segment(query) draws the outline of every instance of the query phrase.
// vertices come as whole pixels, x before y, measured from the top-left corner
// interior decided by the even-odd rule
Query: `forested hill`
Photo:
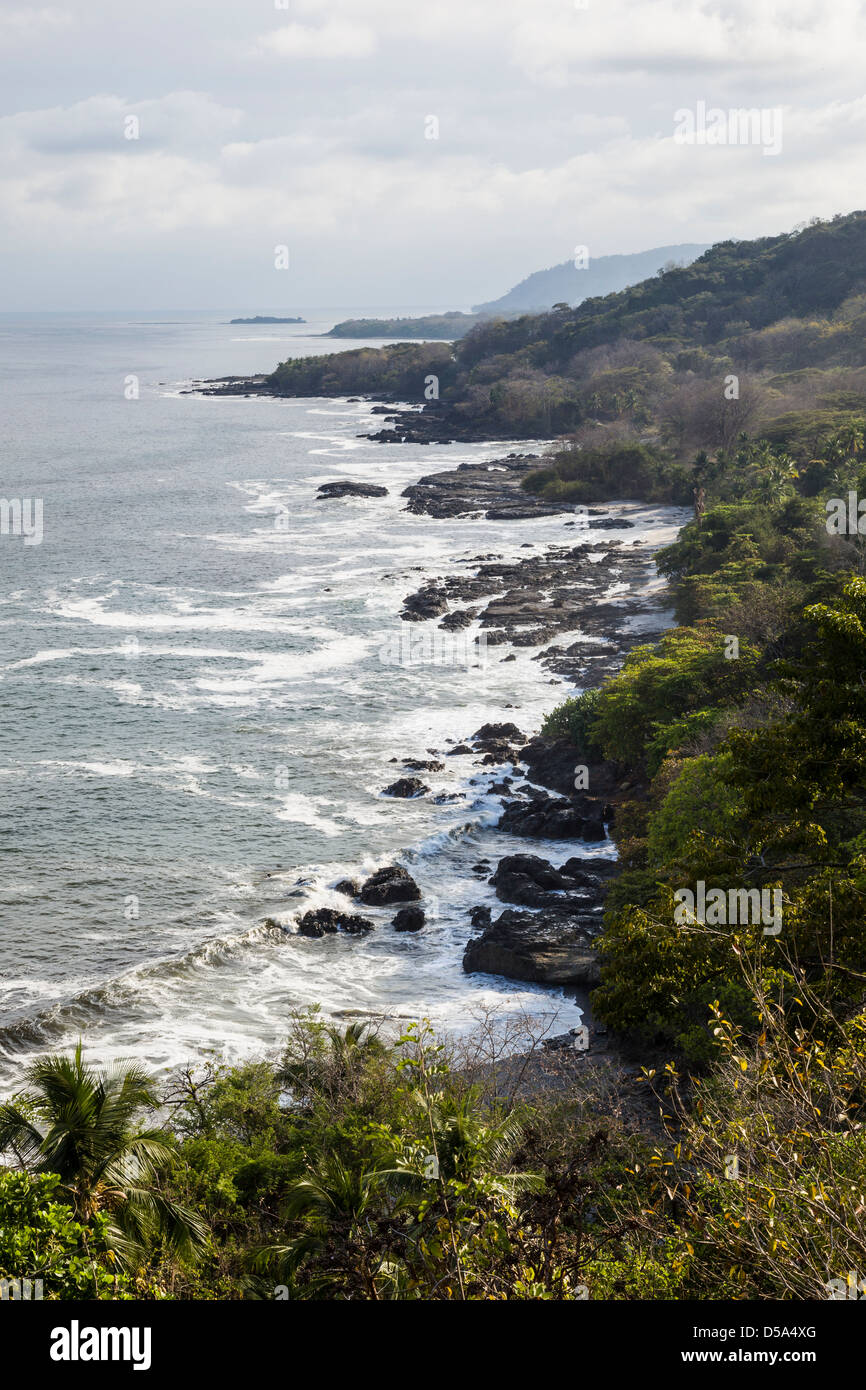
[[[750,241],[720,242],[689,266],[672,269],[623,291],[547,313],[484,321],[455,345],[410,343],[285,362],[269,377],[268,389],[279,395],[337,395],[363,392],[393,400],[428,401],[424,414],[429,437],[545,437],[610,425],[680,451],[693,441],[688,409],[708,391],[717,398],[719,380],[732,373],[743,376],[742,415],[763,423],[790,409],[839,407],[841,394],[863,395],[858,373],[866,357],[866,212],[854,212],[792,233]],[[435,376],[438,399],[430,400],[430,376]],[[726,411],[724,429],[730,429],[737,412]]]

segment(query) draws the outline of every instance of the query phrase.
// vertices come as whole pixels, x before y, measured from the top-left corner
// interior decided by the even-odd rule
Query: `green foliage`
[[[598,690],[591,690],[574,697],[570,697],[546,716],[542,725],[542,733],[547,737],[568,739],[574,744],[577,751],[587,757],[600,756],[601,752],[600,746],[593,739],[591,730],[601,695]]]
[[[621,671],[602,688],[591,725],[592,737],[606,756],[633,766],[645,762],[650,775],[656,773],[667,752],[710,725],[717,719],[716,702],[738,703],[752,687],[758,655],[757,649],[741,643],[738,660],[727,657],[725,636],[709,624],[694,627],[674,629],[664,635],[657,644],[638,647],[629,654]]]
[[[439,376],[441,389],[454,377],[453,349],[446,343],[407,343],[403,342],[379,349],[359,348],[345,352],[289,359],[281,363],[267,380],[275,394],[287,396],[338,396],[369,393],[412,402],[424,400],[427,375]]]
[[[12,1153],[18,1162],[35,1173],[56,1174],[77,1218],[86,1223],[99,1214],[106,1214],[113,1251],[129,1268],[140,1264],[158,1245],[183,1255],[192,1255],[204,1244],[204,1229],[194,1214],[168,1197],[160,1188],[160,1175],[174,1153],[168,1136],[156,1130],[142,1130],[138,1124],[141,1114],[158,1108],[155,1081],[139,1066],[115,1066],[97,1072],[84,1061],[81,1043],[71,1057],[56,1055],[38,1059],[27,1070],[28,1089],[0,1107],[0,1152]]]
[[[0,1167],[0,1280],[42,1280],[42,1297],[47,1300],[109,1298],[113,1299],[134,1297],[131,1284],[111,1250],[107,1217],[95,1214],[86,1224],[76,1220],[71,1208],[63,1199],[57,1174],[34,1175]]]
[[[618,498],[633,498],[649,502],[674,502],[682,504],[691,499],[691,481],[685,470],[674,465],[670,459],[641,443],[625,440],[592,448],[572,447],[553,453],[544,467],[529,474],[523,482],[524,489],[553,500],[587,504]]]
[[[839,426],[866,403],[866,386],[858,374],[866,348],[866,213],[856,212],[788,234],[751,241],[719,243],[687,267],[674,267],[626,290],[548,312],[480,319],[451,347],[409,342],[281,363],[268,381],[277,395],[368,394],[421,402],[426,374],[440,376],[440,400],[429,408],[442,416],[444,432],[476,438],[481,429],[491,438],[547,438],[579,432],[612,429],[636,451],[623,457],[618,471],[606,458],[569,462],[570,445],[535,486],[554,489],[562,481],[566,497],[579,503],[625,496],[688,503],[694,479],[683,466],[693,440],[704,448],[725,449],[758,418],[779,437],[788,435],[798,468],[816,455],[806,442]],[[368,333],[456,336],[473,318],[452,314],[413,320],[349,321],[333,330],[334,336]],[[735,397],[722,395],[730,373],[742,375],[743,390]],[[662,436],[673,452],[658,456]],[[567,478],[560,466],[575,469]]]
[[[478,315],[455,311],[442,314],[386,319],[351,319],[336,324],[325,336],[333,338],[356,338],[379,337],[407,339],[454,339],[462,336],[480,321]]]

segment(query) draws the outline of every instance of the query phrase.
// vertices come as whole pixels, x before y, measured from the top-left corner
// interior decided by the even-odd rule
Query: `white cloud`
[[[332,59],[361,59],[369,56],[375,51],[377,44],[375,32],[368,27],[349,21],[333,20],[318,29],[296,23],[289,24],[259,38],[253,49],[254,53],[293,58]]]
[[[8,250],[0,287],[7,303],[21,300],[24,266],[35,284],[75,285],[78,266],[129,254],[135,299],[117,270],[117,303],[143,302],[135,276],[147,260],[212,285],[210,302],[224,302],[226,265],[240,294],[271,267],[273,244],[289,241],[298,303],[463,303],[491,297],[534,269],[568,258],[578,242],[597,255],[678,241],[773,233],[809,217],[847,210],[861,199],[851,175],[866,155],[866,33],[858,0],[837,0],[831,9],[801,0],[591,0],[587,11],[558,0],[438,0],[435,5],[394,0],[296,0],[263,40],[263,11],[228,0],[210,0],[206,10],[150,0],[147,18],[132,30],[113,0],[65,0],[74,22],[64,61],[41,72],[39,90],[53,94],[37,111],[12,108],[0,121],[0,230]],[[757,149],[674,145],[674,112],[702,100],[712,107],[784,106],[783,153],[770,160]],[[11,58],[3,75],[7,102],[24,65]],[[440,139],[424,139],[426,115],[440,119]],[[140,120],[140,140],[123,139],[128,115]],[[318,58],[344,63],[337,76]]]
[[[27,8],[0,9],[0,40],[13,43],[21,39],[35,38],[43,40],[53,31],[62,31],[68,29],[73,23],[73,16],[67,11],[51,7]]]

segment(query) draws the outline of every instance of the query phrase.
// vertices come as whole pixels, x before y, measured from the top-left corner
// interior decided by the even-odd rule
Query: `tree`
[[[41,1297],[47,1300],[97,1298],[130,1298],[129,1283],[107,1245],[107,1217],[96,1215],[87,1225],[76,1220],[68,1204],[58,1199],[58,1176],[46,1174],[36,1176],[0,1168],[0,1279],[31,1286],[22,1296]]]
[[[0,1108],[0,1152],[12,1152],[20,1167],[40,1174],[58,1174],[60,1191],[67,1197],[77,1220],[87,1223],[98,1215],[107,1215],[109,1240],[124,1264],[137,1263],[146,1251],[162,1241],[173,1253],[191,1255],[205,1244],[205,1226],[195,1214],[173,1201],[159,1186],[160,1169],[172,1158],[174,1149],[161,1130],[136,1128],[142,1112],[156,1110],[158,1103],[154,1081],[142,1068],[117,1066],[96,1072],[84,1062],[80,1042],[72,1057],[55,1055],[36,1060],[26,1072],[30,1088]]]

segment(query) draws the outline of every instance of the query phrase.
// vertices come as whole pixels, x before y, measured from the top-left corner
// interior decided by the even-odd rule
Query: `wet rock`
[[[518,742],[522,744],[527,743],[527,738],[514,723],[507,722],[503,723],[486,723],[470,737],[477,744],[508,742]]]
[[[335,891],[354,898],[358,896],[359,887],[356,881],[348,879],[343,879],[334,885],[334,891]]]
[[[567,796],[572,794],[575,788],[576,769],[578,765],[587,766],[587,790],[592,796],[607,797],[616,792],[618,772],[617,765],[614,761],[592,761],[583,756],[570,740],[537,736],[526,743],[521,751],[521,761],[527,766],[529,778],[534,782]]]
[[[423,908],[413,906],[400,909],[396,914],[392,923],[395,930],[399,932],[416,932],[422,929],[426,920]]]
[[[325,500],[349,496],[366,498],[388,496],[388,489],[382,486],[348,480],[341,480],[322,484],[317,489],[319,495],[316,500]]]
[[[546,1050],[550,1051],[567,1050],[572,1049],[582,1051],[587,1050],[586,1044],[588,1040],[588,1029],[582,1028],[574,1028],[563,1034],[542,1040],[542,1047]]]
[[[529,907],[548,908],[555,911],[585,911],[589,906],[603,901],[609,873],[596,873],[579,866],[594,864],[593,860],[570,860],[571,870],[565,867],[557,869],[545,859],[535,855],[520,854],[503,857],[490,881],[501,901]]]
[[[545,797],[541,799],[536,797],[529,800],[512,801],[504,803],[503,814],[498,823],[500,829],[529,838],[576,839],[592,842],[602,841],[607,838],[600,807],[591,814],[583,814],[573,801],[559,798]]]
[[[369,907],[386,906],[399,902],[418,901],[422,896],[417,884],[408,872],[400,866],[393,865],[381,868],[368,878],[359,890],[358,899]]]
[[[408,777],[399,779],[384,789],[382,794],[387,796],[406,799],[413,799],[429,792],[429,788],[418,777]]]
[[[298,919],[298,934],[306,937],[320,938],[327,934],[342,932],[352,935],[364,935],[374,929],[374,923],[359,915],[344,913],[334,909],[322,908],[306,913]]]
[[[464,463],[453,469],[426,475],[404,490],[408,511],[440,518],[449,518],[484,514],[489,519],[513,520],[555,514],[567,508],[521,491],[521,481],[537,462],[536,455],[513,455],[484,464]],[[401,426],[412,437],[422,438],[429,433],[431,417],[416,413],[410,418],[400,417]],[[466,422],[453,421],[464,433],[467,427]]]
[[[422,621],[443,615],[448,611],[448,601],[445,591],[435,582],[430,582],[415,593],[407,597],[404,601],[404,607],[400,616],[405,621]]]
[[[560,868],[561,873],[575,879],[580,879],[584,874],[596,878],[607,879],[617,876],[620,871],[620,866],[616,861],[597,857],[570,857]]]
[[[447,614],[439,624],[439,628],[448,631],[458,631],[469,627],[478,615],[477,610],[461,609]]]
[[[409,770],[415,772],[421,771],[440,772],[445,770],[445,766],[442,762],[434,761],[408,760],[404,762],[403,766]]]
[[[597,984],[600,977],[599,960],[591,941],[598,922],[592,915],[517,911],[508,909],[466,945],[462,966],[466,973],[483,973],[501,975],[507,978],[552,986],[588,986]]]
[[[450,804],[464,799],[463,794],[458,792],[443,792],[434,796],[432,800],[434,804]]]
[[[446,756],[452,756],[472,753],[473,749],[464,743],[456,746],[448,750]]]

